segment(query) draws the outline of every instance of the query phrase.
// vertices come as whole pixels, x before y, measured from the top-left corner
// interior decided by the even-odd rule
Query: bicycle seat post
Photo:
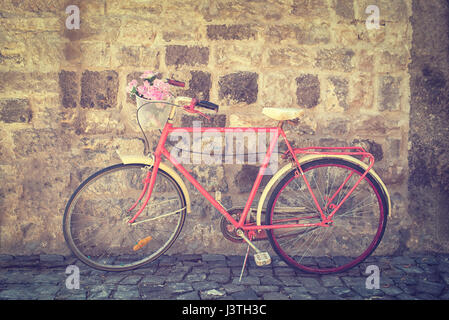
[[[281,129],[282,129],[284,122],[283,120],[280,120],[278,123],[277,127]]]

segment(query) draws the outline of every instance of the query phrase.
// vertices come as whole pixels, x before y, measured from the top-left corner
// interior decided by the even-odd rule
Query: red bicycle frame
[[[374,157],[369,153],[360,147],[324,147],[292,148],[282,128],[282,121],[278,127],[246,128],[227,128],[187,127],[180,127],[174,128],[169,120],[164,127],[154,155],[154,162],[144,181],[144,188],[139,198],[136,202],[128,211],[132,211],[143,198],[146,193],[146,197],[142,206],[128,223],[133,223],[145,208],[150,199],[157,175],[157,174],[162,155],[169,160],[195,187],[235,228],[247,231],[254,231],[268,229],[321,226],[326,227],[332,222],[332,217],[355,189],[363,179],[374,164]],[[234,219],[220,203],[205,190],[203,186],[168,152],[165,146],[168,135],[179,130],[190,133],[225,133],[230,132],[235,133],[244,130],[249,130],[262,131],[274,133],[254,183],[239,220]],[[301,175],[312,197],[314,203],[321,217],[321,221],[316,223],[304,223],[265,225],[246,224],[246,219],[271,157],[280,136],[284,139],[288,149],[285,153],[284,157],[290,156],[297,170],[297,175]],[[308,182],[297,158],[295,154],[344,155],[354,155],[369,159],[370,163],[366,170],[338,205],[333,205],[332,201],[343,188],[354,173],[351,173],[333,195],[328,199],[324,209],[329,208],[334,209],[327,217],[324,213]],[[284,219],[276,222],[280,222],[289,221]],[[339,150],[339,152],[332,152],[329,150]]]

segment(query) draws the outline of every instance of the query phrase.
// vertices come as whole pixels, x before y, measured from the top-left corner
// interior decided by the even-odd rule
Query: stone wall
[[[412,20],[413,30],[412,62],[409,66],[411,78],[410,82],[411,92],[409,149],[409,165],[410,169],[409,182],[409,213],[413,220],[413,225],[406,236],[410,238],[409,246],[423,250],[433,248],[439,251],[447,251],[449,240],[449,190],[448,186],[449,178],[449,82],[449,1],[413,1],[413,8],[414,15]]]
[[[375,168],[388,187],[393,201],[393,211],[379,253],[391,253],[406,249],[419,250],[412,228],[414,216],[408,211],[410,84],[409,68],[413,34],[410,19],[414,7],[411,0],[281,0],[122,1],[118,0],[67,1],[26,1],[6,0],[0,10],[0,160],[0,252],[19,254],[42,253],[68,253],[62,234],[61,222],[65,203],[78,184],[95,170],[118,161],[117,153],[142,153],[144,144],[136,122],[135,105],[125,92],[126,83],[145,70],[157,70],[167,76],[187,82],[186,89],[178,89],[178,94],[208,99],[220,105],[220,112],[202,126],[268,126],[277,124],[261,114],[262,107],[287,107],[304,108],[306,112],[299,125],[285,127],[295,146],[327,146],[362,145],[376,156]],[[219,228],[219,213],[207,204],[193,189],[194,207],[181,235],[183,246],[174,246],[173,251],[230,253],[245,249],[223,240]],[[221,190],[226,206],[242,205],[257,172],[253,164],[232,166],[225,164],[211,167],[200,166],[193,172],[209,191]],[[81,18],[80,28],[71,30],[65,26],[67,5],[78,5]],[[377,5],[381,11],[379,29],[367,29],[367,5]],[[177,116],[178,123],[188,125],[198,118],[186,114]]]

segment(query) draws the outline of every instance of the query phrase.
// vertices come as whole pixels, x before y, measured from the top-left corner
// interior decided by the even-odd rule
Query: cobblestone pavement
[[[65,300],[106,299],[135,300],[158,299],[209,300],[213,299],[248,300],[310,300],[314,299],[335,300],[366,300],[371,299],[394,300],[449,300],[449,255],[424,255],[384,257],[371,257],[365,262],[349,271],[335,275],[313,275],[297,272],[289,267],[277,257],[273,257],[273,262],[270,266],[257,267],[251,258],[240,283],[239,279],[243,257],[212,254],[195,255],[164,256],[151,264],[135,270],[124,272],[104,272],[89,268],[75,258],[57,255],[18,256],[0,255],[0,299],[27,300],[33,299],[50,300],[56,299]],[[66,279],[74,274],[68,265],[75,265],[79,267],[80,282],[79,289],[67,289]],[[369,277],[376,273],[365,273],[370,265],[378,266],[380,273],[379,288],[368,289],[366,283],[376,284]]]

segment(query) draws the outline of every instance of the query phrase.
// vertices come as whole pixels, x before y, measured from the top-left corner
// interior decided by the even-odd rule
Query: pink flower
[[[140,77],[141,79],[150,78],[155,75],[155,73],[151,71],[144,71],[144,72]]]
[[[144,96],[146,95],[146,91],[147,91],[145,87],[141,85],[142,86],[138,86],[137,89],[138,94]]]
[[[171,96],[170,91],[170,85],[162,80],[158,79],[154,79],[152,84],[146,79],[154,77],[156,73],[149,71],[145,71],[139,78],[144,79],[142,85],[137,85],[139,84],[137,80],[133,80],[128,84],[127,88],[127,92],[134,95],[135,93],[141,97],[151,100],[167,100]]]
[[[127,89],[126,89],[129,94],[133,89],[136,85],[137,87],[138,82],[137,84],[137,79],[136,81],[135,79],[131,81],[128,85]]]

